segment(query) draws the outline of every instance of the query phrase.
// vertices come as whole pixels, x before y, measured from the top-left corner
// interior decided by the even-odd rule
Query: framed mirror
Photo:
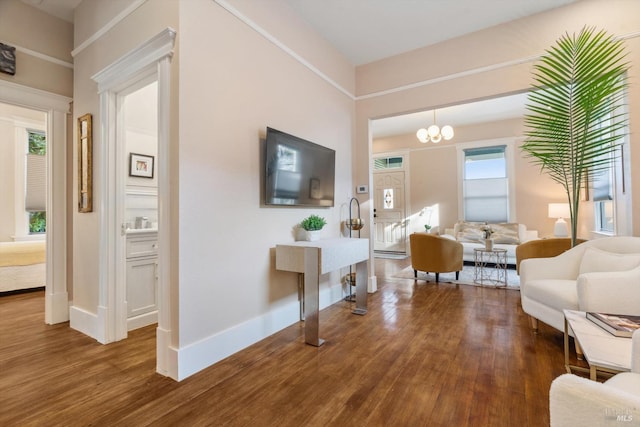
[[[78,212],[92,212],[92,114],[86,114],[78,118]]]

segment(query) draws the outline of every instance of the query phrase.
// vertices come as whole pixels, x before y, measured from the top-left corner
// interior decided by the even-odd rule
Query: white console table
[[[351,238],[333,238],[316,241],[303,241],[276,245],[276,270],[304,273],[304,301],[305,339],[306,343],[315,346],[321,346],[325,341],[319,338],[319,275],[356,264],[356,307],[353,311],[354,314],[364,315],[367,311],[367,277],[366,262],[369,257],[369,239]]]

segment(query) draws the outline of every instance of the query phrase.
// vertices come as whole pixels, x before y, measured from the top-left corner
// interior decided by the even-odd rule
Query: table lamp
[[[568,226],[564,218],[570,217],[570,211],[568,203],[550,203],[548,206],[548,218],[556,218],[557,220],[554,227],[554,237],[569,237]]]

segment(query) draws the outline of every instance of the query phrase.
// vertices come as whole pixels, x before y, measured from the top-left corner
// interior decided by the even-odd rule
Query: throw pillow
[[[640,265],[640,254],[622,254],[605,251],[595,248],[588,247],[586,248],[581,261],[579,273],[600,272],[623,271],[632,269]]]
[[[484,232],[481,228],[486,224],[477,222],[460,222],[456,224],[457,233],[456,234],[456,239],[460,242],[464,242],[479,243],[484,241]]]
[[[491,237],[494,241],[494,243],[507,244],[516,244],[516,245],[520,243],[519,234],[519,223],[500,223],[496,224],[489,224],[494,232]]]

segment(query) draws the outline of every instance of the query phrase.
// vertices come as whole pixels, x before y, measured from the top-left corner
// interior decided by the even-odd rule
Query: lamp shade
[[[548,206],[548,218],[569,218],[570,214],[569,203],[550,203]]]

